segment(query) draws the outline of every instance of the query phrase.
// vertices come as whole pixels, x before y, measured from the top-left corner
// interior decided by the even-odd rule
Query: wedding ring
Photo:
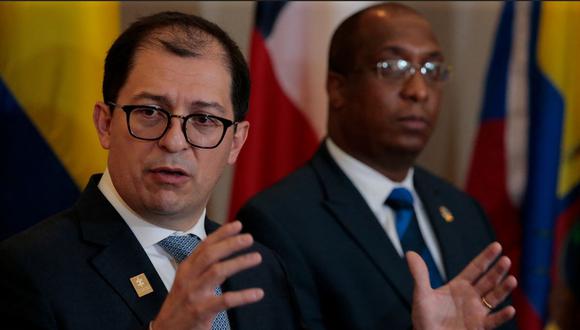
[[[493,306],[484,298],[486,297],[481,297],[482,304],[490,310],[493,310]]]

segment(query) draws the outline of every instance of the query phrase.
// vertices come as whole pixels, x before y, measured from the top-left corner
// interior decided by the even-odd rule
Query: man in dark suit
[[[206,204],[215,185],[225,166],[234,163],[247,135],[249,124],[245,121],[250,87],[247,65],[236,44],[216,25],[198,17],[177,13],[161,13],[137,21],[114,42],[106,57],[103,87],[104,102],[95,104],[93,118],[101,144],[109,152],[107,169],[103,175],[93,176],[78,202],[71,208],[0,244],[0,296],[2,328],[27,329],[221,329],[296,329],[297,324],[286,276],[279,262],[269,250],[254,242],[249,234],[240,234],[241,224],[235,221],[221,227],[206,218]]]
[[[506,296],[489,289],[482,289],[477,277],[465,277],[461,270],[495,238],[481,208],[476,201],[413,163],[428,141],[438,116],[443,84],[448,72],[440,46],[427,20],[409,7],[392,3],[372,6],[346,19],[334,33],[330,46],[327,85],[329,100],[328,135],[310,162],[270,188],[250,200],[237,214],[245,229],[257,239],[277,252],[284,261],[297,294],[300,310],[307,326],[313,329],[407,329],[412,326],[411,309],[431,298],[413,299],[413,279],[404,258],[406,251],[417,251],[427,263],[431,285],[440,288],[430,293],[440,298],[446,294],[451,295],[438,303],[452,305],[457,299],[450,298],[461,291],[456,286],[458,280],[480,289],[471,298],[482,315],[493,316],[490,310],[499,305]],[[500,286],[516,287],[515,277],[506,277],[504,268],[496,283]],[[416,315],[413,309],[413,322],[417,329]],[[460,322],[459,328],[473,328]],[[499,261],[509,266],[509,261],[504,258]],[[487,323],[484,328],[500,325]]]
[[[250,234],[242,234],[240,221],[219,227],[204,216],[207,201],[225,165],[233,163],[244,143],[250,125],[243,120],[247,108],[249,89],[247,66],[237,47],[220,28],[198,17],[175,13],[161,13],[137,21],[115,41],[106,58],[103,88],[104,101],[95,104],[93,117],[101,145],[109,150],[108,165],[103,175],[93,176],[75,206],[0,244],[0,301],[3,326],[21,329],[189,329],[294,329],[300,327],[284,270],[271,251],[255,242]],[[419,329],[470,322],[478,326],[496,324],[512,314],[509,309],[489,317],[480,311],[479,292],[493,292],[492,303],[506,295],[514,286],[497,285],[508,264],[501,260],[485,275],[479,271],[499,254],[499,246],[492,246],[464,271],[464,278],[434,295],[429,287],[428,272],[418,256],[409,254],[409,263],[416,279],[414,325]],[[453,296],[463,300],[451,306],[447,304]],[[479,286],[471,285],[480,276]]]

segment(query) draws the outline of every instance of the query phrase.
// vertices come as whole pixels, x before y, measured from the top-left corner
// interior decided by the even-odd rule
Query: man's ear
[[[327,76],[326,87],[329,100],[329,110],[340,109],[344,107],[346,98],[345,96],[346,90],[346,80],[344,76],[340,74],[333,72],[328,72]]]
[[[100,143],[103,148],[108,150],[110,146],[111,141],[110,134],[112,122],[112,117],[113,113],[109,106],[102,102],[97,102],[94,107],[93,116],[93,120],[98,136]]]
[[[250,124],[248,121],[242,121],[237,124],[237,127],[234,127],[234,133],[231,147],[230,152],[228,158],[228,164],[233,165],[236,161],[238,156],[247,138],[249,130]]]

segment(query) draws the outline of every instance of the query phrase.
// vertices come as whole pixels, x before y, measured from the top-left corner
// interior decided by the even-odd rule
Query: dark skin
[[[494,329],[511,319],[515,316],[515,309],[511,306],[507,306],[496,312],[491,313],[489,309],[482,304],[481,298],[484,297],[489,304],[496,306],[504,300],[517,285],[517,281],[513,275],[505,276],[511,265],[509,258],[503,256],[498,259],[501,253],[501,245],[495,241],[485,249],[466,266],[460,274],[455,277],[445,285],[437,289],[431,289],[427,267],[419,255],[412,251],[406,253],[407,261],[415,283],[413,298],[412,316],[413,328],[417,330],[425,329],[434,330],[453,330],[466,329],[473,330]],[[493,263],[497,259],[497,263]]]
[[[341,73],[329,71],[327,81],[327,89],[329,97],[329,114],[328,129],[330,138],[344,151],[394,181],[399,182],[405,178],[417,157],[427,144],[437,121],[442,93],[442,83],[430,81],[417,72],[413,75],[399,80],[391,80],[380,77],[376,69],[376,63],[384,60],[404,59],[418,68],[426,62],[444,62],[442,52],[429,23],[422,16],[407,7],[395,3],[370,7],[357,18],[362,23],[349,26],[336,42],[338,51],[331,54],[341,66]],[[413,252],[406,253],[406,259],[415,282],[412,315],[413,329],[493,329],[514,317],[515,309],[509,306],[492,313],[482,302],[482,297],[492,306],[498,306],[518,284],[514,276],[507,275],[511,262],[506,256],[501,257],[501,246],[497,243],[492,243],[479,255],[470,262],[460,274],[438,289],[431,289],[427,267],[419,255]]]
[[[443,61],[442,52],[429,23],[422,17],[410,10],[401,10],[389,11],[390,6],[384,5],[368,10],[361,15],[360,20],[363,24],[358,24],[353,35],[353,44],[354,68],[343,74],[328,72],[327,89],[329,96],[329,135],[340,148],[392,180],[399,182],[403,180],[428,141],[435,126],[440,109],[440,102],[442,95],[442,84],[427,81],[419,72],[401,81],[390,81],[379,77],[376,71],[376,63],[381,60],[404,59],[418,67],[429,61]]]

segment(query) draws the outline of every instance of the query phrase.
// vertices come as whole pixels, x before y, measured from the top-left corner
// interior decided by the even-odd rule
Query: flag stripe
[[[580,28],[580,3],[543,3],[542,8],[542,17],[540,23],[540,34],[538,38],[538,62],[549,81],[560,91],[563,102],[563,124],[562,128],[563,136],[561,145],[562,153],[558,186],[558,196],[562,197],[575,187],[580,180],[580,131],[578,127],[580,123],[580,70],[579,57],[580,59],[580,44],[576,35]]]
[[[92,122],[92,110],[95,102],[101,98],[100,94],[104,57],[108,48],[120,31],[119,3],[112,2],[1,2],[0,8],[0,126],[9,156],[1,165],[0,178],[2,185],[0,200],[3,216],[0,222],[0,237],[6,237],[46,217],[72,205],[91,174],[102,170],[106,162],[106,152],[100,147]]]
[[[278,1],[272,2],[266,2],[260,3],[260,5],[256,7],[256,28],[261,34],[263,39],[267,39],[270,35],[273,29],[275,23],[280,13],[286,4],[286,2]]]
[[[557,185],[560,157],[560,148],[562,137],[562,123],[564,108],[563,100],[560,93],[547,77],[537,58],[538,50],[542,45],[538,43],[538,32],[541,9],[541,4],[537,2],[533,4],[532,19],[532,27],[530,59],[530,129],[529,144],[529,164],[528,185],[522,208],[522,221],[524,225],[521,286],[531,304],[543,320],[547,317],[547,307],[550,287],[551,283],[549,271],[552,264],[553,232],[558,212]]]
[[[250,123],[250,130],[245,147],[238,159],[232,187],[234,192],[231,202],[229,219],[233,219],[234,215],[247,199],[257,192],[269,186],[305,162],[315,151],[318,138],[310,124],[288,98],[278,83],[273,70],[270,56],[261,34],[256,29],[252,37],[251,60],[252,93],[250,99],[250,111],[247,118]]]
[[[507,98],[506,107],[510,110],[506,112],[506,128],[505,132],[506,140],[507,166],[507,189],[511,200],[514,205],[521,205],[525,191],[528,172],[528,144],[529,108],[528,104],[529,94],[528,79],[530,31],[531,2],[519,2],[513,16],[512,47],[509,65]]]
[[[32,3],[0,3],[0,75],[28,117],[53,150],[79,187],[84,186],[91,174],[101,170],[105,165],[106,153],[99,145],[93,126],[91,113],[95,102],[100,99],[100,95],[104,58],[106,51],[119,32],[119,6],[117,2],[81,2],[62,3],[44,2]]]
[[[524,14],[530,16],[530,34],[527,57],[499,50],[498,44],[506,45],[506,36],[514,36],[511,42],[516,44],[527,38],[521,33],[517,32],[509,21],[514,19],[513,10],[520,18],[527,3],[505,2],[492,61],[489,70],[481,124],[475,146],[467,188],[482,204],[490,216],[501,243],[509,246],[508,255],[512,258],[520,284],[514,295],[519,326],[523,329],[541,329],[550,318],[548,306],[553,285],[558,280],[559,264],[562,243],[573,223],[580,213],[579,185],[580,177],[580,133],[577,128],[580,118],[579,90],[580,80],[578,73],[580,69],[577,59],[580,55],[580,43],[573,37],[580,26],[580,6],[576,4],[533,2],[531,12]],[[507,95],[492,90],[505,88],[504,79],[505,71],[498,63],[510,60],[516,67],[527,61],[528,82],[513,80],[508,84]],[[505,161],[520,164],[522,155],[527,153],[524,164],[509,169],[519,171],[518,175],[526,174],[520,188],[514,190],[512,177],[514,173],[506,173]],[[504,144],[512,134],[527,136],[526,150],[515,148],[513,144],[507,150]],[[516,107],[517,102],[505,103],[504,97],[511,101],[522,97],[525,93],[514,94],[516,89],[527,89],[527,115]],[[515,122],[506,127],[501,127],[508,118]],[[520,189],[525,187],[523,199],[518,198]],[[498,107],[509,106],[488,110],[489,103]],[[510,75],[520,72],[511,67]],[[508,198],[506,191],[507,184],[512,198]],[[503,60],[496,60],[496,56],[503,56]],[[512,89],[512,83],[521,85]],[[488,120],[497,116],[496,121]],[[521,233],[516,229],[521,225]]]
[[[10,236],[28,227],[37,221],[70,206],[78,196],[79,190],[50,147],[36,129],[12,95],[1,79],[0,81],[0,140],[5,142],[4,147],[3,160],[0,164],[0,181],[2,185],[0,192],[0,205],[2,205],[2,217],[0,217],[0,240]],[[59,193],[51,193],[41,189],[45,187],[54,187]]]
[[[504,119],[506,114],[506,98],[509,68],[509,61],[512,49],[512,36],[514,9],[514,2],[507,2],[501,15],[494,47],[493,53],[487,74],[483,103],[480,121],[484,122],[490,119]]]
[[[494,227],[502,230],[496,230],[498,239],[503,245],[505,254],[514,262],[513,268],[518,276],[519,263],[521,252],[521,224],[519,220],[519,210],[509,196],[507,182],[507,171],[506,128],[508,79],[512,49],[515,9],[515,2],[506,2],[501,13],[496,35],[497,34],[487,74],[484,96],[481,114],[481,125],[477,134],[471,163],[470,172],[467,178],[466,190],[480,202],[486,211]]]
[[[267,2],[256,2],[256,27],[252,34],[250,61],[252,88],[248,118],[251,126],[248,138],[237,162],[234,174],[230,207],[230,219],[247,199],[291,172],[309,159],[326,133],[327,99],[325,88],[327,55],[332,33],[341,21],[355,11],[369,5],[367,2]]]
[[[342,20],[357,10],[370,4],[366,2],[323,2],[289,2],[278,15],[276,23],[270,35],[264,39],[269,52],[276,79],[287,96],[308,121],[320,140],[326,133],[327,107],[328,107],[326,91],[327,57],[331,36],[334,30]]]

